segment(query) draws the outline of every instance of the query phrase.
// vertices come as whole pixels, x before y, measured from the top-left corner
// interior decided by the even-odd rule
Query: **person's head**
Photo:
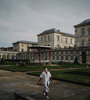
[[[46,66],[44,69],[47,73],[48,69]]]

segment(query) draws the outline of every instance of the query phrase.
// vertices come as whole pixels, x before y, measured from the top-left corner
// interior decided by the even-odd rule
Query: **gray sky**
[[[0,0],[0,47],[5,46],[12,46],[12,43],[17,41],[20,40],[37,41],[37,34],[38,34],[45,30],[53,28],[60,29],[61,31],[69,33],[74,34],[74,30],[73,26],[86,19],[89,19],[90,17],[90,0]]]

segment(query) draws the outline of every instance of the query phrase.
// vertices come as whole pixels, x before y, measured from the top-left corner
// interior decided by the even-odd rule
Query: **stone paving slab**
[[[19,72],[13,72],[2,70],[0,70],[0,100],[15,100],[14,96],[14,92],[16,92],[24,95],[25,96],[29,96],[29,97],[34,99],[35,100],[47,100],[43,97],[42,90],[43,92],[43,87],[39,85],[36,84],[39,78],[35,76],[26,75],[25,73]],[[69,83],[59,81],[55,81],[55,80],[51,83],[49,97],[51,98],[48,100],[90,100],[90,87],[82,86]]]

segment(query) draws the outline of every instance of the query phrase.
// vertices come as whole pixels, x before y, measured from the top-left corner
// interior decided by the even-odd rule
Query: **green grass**
[[[62,64],[59,66],[62,66],[62,68],[70,68],[73,67],[71,68],[75,67],[73,68],[82,67],[87,67],[87,66],[87,65],[81,64]],[[89,64],[88,67],[89,67],[90,67],[90,66]]]
[[[22,72],[29,71],[39,71],[44,69],[44,67],[42,66],[37,65],[39,66],[23,66],[9,65],[5,66],[7,65],[0,65],[0,69],[2,69],[12,71],[24,71]],[[60,68],[60,66],[48,66],[47,65],[48,69],[53,69]]]
[[[21,71],[19,72],[31,71],[38,70],[38,68],[34,67],[30,66],[32,67],[19,66],[9,65],[11,66],[2,66],[1,64],[0,69],[2,69],[12,71],[18,71],[16,72]],[[41,70],[40,67],[39,70]]]
[[[55,71],[51,71],[52,77],[56,79],[66,80],[67,81],[80,82],[86,84],[90,84],[90,76],[80,75],[72,74],[66,73],[64,72],[78,71],[79,72],[81,71],[84,72],[82,71],[86,72],[90,72],[90,69],[74,69],[70,70],[61,70]],[[37,75],[39,76],[41,72],[32,72],[28,74]]]
[[[11,63],[13,62],[9,62],[7,65],[5,62],[5,65],[0,65],[0,69],[2,69],[12,71],[24,71],[22,72],[29,71],[38,71],[43,70],[43,67],[45,67],[41,65],[29,66],[20,66],[13,63],[15,62]],[[68,68],[81,68],[86,67],[86,65],[82,65],[70,64],[62,64],[58,66],[47,66],[49,70],[50,69],[55,69]]]
[[[16,65],[18,63],[14,61],[2,61],[4,62],[0,62],[0,65]]]

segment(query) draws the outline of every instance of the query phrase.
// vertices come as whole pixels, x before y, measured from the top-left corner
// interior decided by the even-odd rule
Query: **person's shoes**
[[[49,99],[49,96],[46,96],[46,99]]]

